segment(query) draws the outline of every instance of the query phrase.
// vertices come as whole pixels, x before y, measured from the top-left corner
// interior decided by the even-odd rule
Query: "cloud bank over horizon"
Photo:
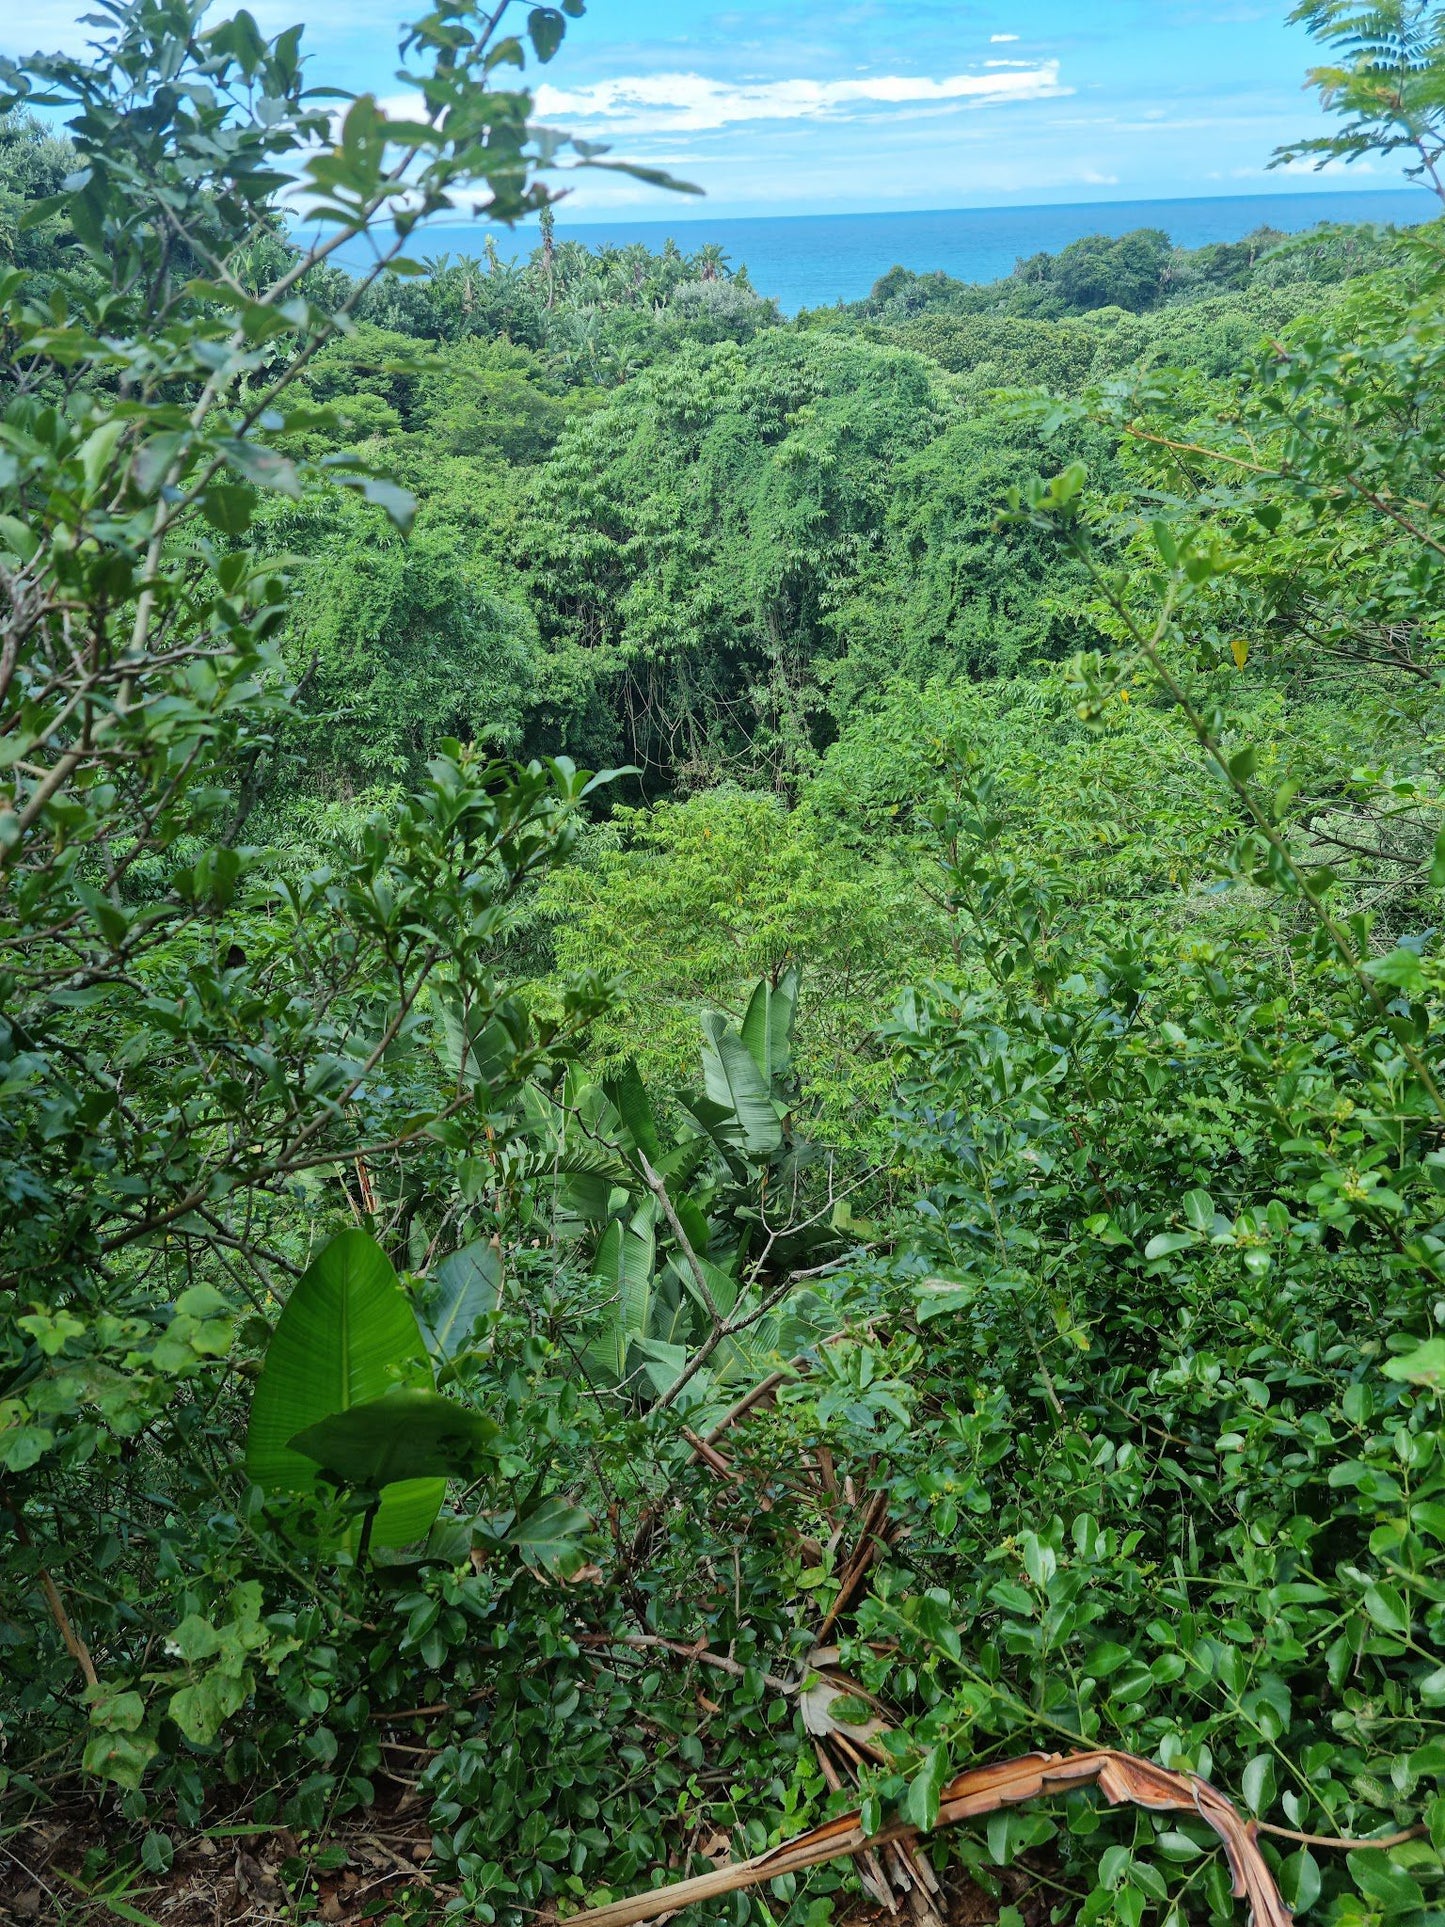
[[[701,187],[709,198],[693,212],[717,216],[1185,198],[1256,191],[1394,187],[1403,171],[1379,160],[1352,170],[1270,172],[1273,150],[1322,126],[1320,107],[1303,82],[1319,51],[1278,0],[1095,0],[1084,10],[1071,0],[832,0],[590,0],[554,64],[527,68],[539,121],[608,146],[612,157],[666,170]],[[302,20],[316,81],[397,99],[397,23],[417,11],[417,0],[250,0],[265,33]],[[678,204],[668,195],[620,174],[593,170],[568,176],[570,220],[669,219]],[[37,44],[78,49],[98,31],[80,22],[89,0],[32,0],[25,7],[0,7],[0,55],[21,56]],[[235,10],[236,0],[212,8],[212,21]]]
[[[1038,64],[989,62],[990,71],[958,74],[938,78],[885,74],[833,81],[804,78],[728,83],[692,71],[622,76],[567,90],[543,81],[534,95],[539,119],[577,124],[600,123],[610,130],[631,133],[714,131],[743,122],[849,118],[849,110],[940,103],[981,104],[1061,97],[1074,90],[1061,84],[1058,59]]]

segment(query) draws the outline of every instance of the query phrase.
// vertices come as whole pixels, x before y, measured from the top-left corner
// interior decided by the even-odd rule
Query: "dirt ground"
[[[328,1927],[415,1926],[441,1919],[454,1890],[426,1872],[431,1846],[424,1803],[414,1800],[371,1812],[335,1829],[323,1844],[300,1842],[289,1830],[222,1822],[190,1834],[175,1832],[173,1863],[162,1873],[136,1866],[136,1830],[109,1818],[88,1799],[55,1804],[26,1825],[0,1831],[0,1922],[6,1927],[110,1927],[259,1927],[263,1924],[323,1921]]]
[[[190,1834],[175,1833],[174,1860],[163,1873],[136,1867],[136,1832],[85,1796],[59,1801],[29,1822],[0,1829],[0,1922],[9,1927],[242,1927],[297,1927],[316,1921],[339,1927],[440,1927],[458,1891],[426,1870],[431,1848],[425,1803],[408,1793],[388,1810],[376,1809],[334,1829],[323,1844],[302,1843],[289,1830],[221,1822]],[[945,1885],[947,1927],[989,1927],[997,1918],[998,1902],[961,1878]],[[895,1915],[862,1900],[838,1916],[838,1927],[911,1927],[905,1909]],[[1020,1893],[1027,1927],[1043,1927],[1047,1912],[1030,1907]]]

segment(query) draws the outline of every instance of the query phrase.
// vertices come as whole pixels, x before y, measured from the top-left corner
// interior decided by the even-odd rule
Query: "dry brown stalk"
[[[1109,1804],[1134,1804],[1152,1811],[1192,1811],[1220,1837],[1231,1871],[1235,1896],[1248,1900],[1253,1927],[1291,1927],[1291,1918],[1258,1846],[1255,1829],[1220,1792],[1196,1775],[1174,1772],[1127,1753],[1104,1749],[1066,1755],[1035,1753],[964,1771],[943,1789],[937,1825],[949,1825],[1076,1786],[1096,1784]],[[689,1905],[844,1857],[872,1856],[875,1866],[879,1850],[898,1842],[915,1849],[921,1837],[917,1827],[897,1821],[871,1837],[864,1834],[860,1814],[855,1809],[749,1860],[570,1917],[566,1927],[634,1927]]]
[[[884,1487],[876,1492],[867,1509],[860,1531],[859,1542],[841,1580],[838,1594],[819,1628],[818,1641],[825,1642],[831,1629],[853,1602],[869,1570],[886,1543],[886,1523],[888,1508],[888,1493]]]
[[[89,1649],[72,1625],[60,1593],[50,1573],[42,1563],[37,1565],[37,1576],[49,1611],[68,1653],[78,1666],[87,1688],[94,1689],[99,1684]],[[33,1541],[18,1503],[14,1501],[0,1487],[0,1507],[9,1512],[18,1542],[27,1549],[33,1548]]]

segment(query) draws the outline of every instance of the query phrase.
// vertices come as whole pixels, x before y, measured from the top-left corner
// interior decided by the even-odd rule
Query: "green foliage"
[[[299,760],[307,789],[326,795],[365,793],[369,787],[417,781],[441,741],[450,738],[506,751],[517,749],[536,674],[536,642],[526,613],[490,592],[451,528],[423,519],[409,540],[378,529],[364,508],[340,513],[329,503],[323,518],[319,507],[268,518],[268,534],[311,551],[308,564],[297,576],[301,594],[284,633],[285,657],[297,690],[295,710],[280,738],[282,754]],[[290,800],[300,786],[293,778],[271,793]]]
[[[403,1489],[419,1480],[467,1476],[475,1472],[490,1450],[498,1431],[491,1422],[424,1387],[397,1387],[380,1396],[336,1411],[303,1429],[289,1442],[293,1450],[314,1461],[328,1480],[360,1492],[381,1493],[394,1486]]]
[[[669,1140],[633,1061],[600,1085],[571,1077],[557,1102],[534,1101],[526,1135],[555,1187],[553,1223],[562,1237],[580,1237],[592,1248],[586,1269],[600,1290],[602,1319],[583,1361],[596,1387],[671,1404],[686,1389],[689,1410],[711,1403],[723,1387],[737,1391],[811,1341],[806,1310],[794,1298],[792,1269],[799,1259],[836,1242],[826,1209],[815,1209],[809,1177],[818,1155],[793,1127],[789,1068],[800,980],[797,970],[755,987],[740,1029],[712,1010],[702,1015],[702,1089],[680,1095],[681,1129]]]
[[[617,812],[614,833],[583,861],[551,880],[539,895],[563,979],[585,962],[619,978],[610,1010],[592,1028],[592,1049],[604,1067],[636,1059],[647,1078],[677,1085],[690,1074],[700,1013],[712,1007],[742,1022],[757,979],[779,984],[796,965],[806,964],[809,986],[801,1004],[793,1068],[822,1138],[858,1142],[861,1105],[873,1111],[889,1076],[871,1035],[875,1024],[932,951],[937,929],[931,906],[911,889],[895,847],[840,832],[835,792],[819,778],[792,812],[777,797],[722,787],[645,812]]]
[[[589,250],[559,233],[537,173],[562,153],[495,78],[554,53],[571,6],[502,20],[450,2],[407,41],[423,119],[318,105],[291,36],[138,0],[116,18],[118,55],[8,67],[0,133],[0,562],[9,625],[0,632],[0,1269],[19,1286],[0,1333],[1,1793],[23,1813],[77,1775],[108,1783],[130,1857],[153,1877],[207,1812],[327,1838],[413,1747],[451,1909],[486,1920],[551,1916],[788,1834],[851,1801],[819,1764],[799,1690],[823,1635],[889,1718],[858,1787],[869,1819],[930,1823],[954,1767],[1026,1748],[1116,1744],[1210,1777],[1254,1816],[1289,1904],[1336,1927],[1439,1913],[1445,1770],[1441,954],[1440,239],[1337,228],[1186,253],[1155,232],[1081,242],[983,289],[894,271],[864,304],[786,325],[715,250]],[[1228,1872],[1203,1829],[1070,1796],[934,1843],[1012,1911],[1139,1927],[1231,1917]],[[1304,10],[1346,64],[1315,77],[1345,122],[1328,156],[1406,145],[1429,171],[1440,60],[1433,12]],[[481,190],[498,216],[544,215],[532,259],[410,263],[412,217]],[[355,279],[287,241],[277,198],[298,177],[344,237],[375,227],[392,265]],[[839,1867],[769,1897],[760,1916],[818,1927],[855,1878]],[[626,761],[629,807],[548,750]],[[71,149],[28,114],[69,106]]]
[[[1281,149],[1277,163],[1315,155],[1317,167],[1334,160],[1354,161],[1373,153],[1406,154],[1406,173],[1440,191],[1438,164],[1445,149],[1445,22],[1439,8],[1418,0],[1385,0],[1385,4],[1362,8],[1350,0],[1302,0],[1290,16],[1343,58],[1340,64],[1313,68],[1308,76],[1325,106],[1345,121],[1341,129]]]
[[[383,1251],[363,1232],[352,1230],[331,1240],[294,1287],[268,1344],[252,1401],[245,1456],[247,1475],[266,1493],[307,1493],[315,1488],[317,1468],[347,1473],[344,1483],[392,1487],[383,1494],[370,1538],[376,1546],[403,1545],[423,1538],[430,1527],[444,1497],[444,1482],[434,1472],[356,1479],[349,1475],[377,1444],[385,1450],[390,1435],[404,1455],[409,1447],[404,1427],[428,1417],[386,1405],[385,1393],[431,1392],[431,1372],[418,1321]],[[337,1435],[336,1417],[355,1410],[363,1414],[361,1432]]]
[[[807,768],[827,727],[824,685],[838,650],[832,617],[874,543],[895,467],[930,438],[942,418],[943,398],[926,362],[857,342],[773,331],[745,348],[686,349],[655,374],[643,375],[567,436],[537,476],[532,516],[523,534],[534,600],[549,656],[539,697],[559,742],[607,745],[607,755],[682,776]]]
[[[497,1309],[501,1280],[501,1256],[493,1243],[479,1240],[441,1260],[427,1275],[424,1299],[416,1308],[424,1340],[435,1362],[448,1362],[469,1345],[482,1322]]]
[[[1174,248],[1161,230],[1139,229],[1120,237],[1084,236],[1053,256],[1043,252],[1018,261],[1010,275],[990,284],[964,284],[940,272],[919,274],[896,266],[880,279],[855,314],[895,325],[915,316],[1038,317],[1046,321],[1095,314],[1100,327],[1112,326],[1122,315],[1200,301],[1226,290],[1247,291],[1304,282],[1316,291],[1382,264],[1393,252],[1389,235],[1365,228],[1320,226],[1292,239],[1265,227],[1235,243],[1218,243],[1191,250]],[[1288,150],[1280,159],[1313,150],[1308,143]],[[1302,6],[1299,17],[1326,10]],[[829,311],[822,311],[811,320],[826,323]],[[1422,17],[1427,9],[1415,7],[1403,10]]]

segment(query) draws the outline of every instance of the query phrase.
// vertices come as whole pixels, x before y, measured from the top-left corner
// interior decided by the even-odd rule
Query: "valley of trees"
[[[1082,240],[985,287],[895,268],[864,301],[786,317],[721,250],[587,249],[551,206],[571,170],[613,160],[529,127],[526,81],[583,11],[445,0],[403,33],[415,119],[316,91],[299,40],[184,0],[116,0],[92,50],[0,69],[0,1918],[76,1923],[556,1921],[715,1875],[687,1921],[1095,1924],[1434,1927],[1445,1898],[1445,228],[1326,227],[1189,251],[1154,230]],[[1304,0],[1331,130],[1286,159],[1390,158],[1445,197],[1445,10]],[[425,217],[476,205],[490,222],[542,221],[530,259],[430,257]]]

